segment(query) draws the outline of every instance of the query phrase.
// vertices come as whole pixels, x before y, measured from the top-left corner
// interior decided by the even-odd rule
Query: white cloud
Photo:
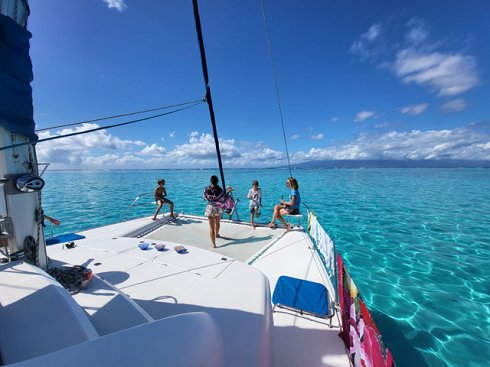
[[[375,116],[375,112],[371,111],[362,111],[358,113],[357,113],[354,119],[355,122],[361,122],[365,120],[374,116]]]
[[[60,162],[71,165],[78,165],[83,163],[83,157],[89,155],[91,150],[96,149],[106,149],[116,151],[130,149],[136,146],[145,146],[144,142],[137,140],[124,140],[109,134],[108,135],[105,129],[97,131],[75,136],[68,137],[57,140],[56,143],[50,142],[42,142],[37,145],[37,153],[39,161],[48,162]],[[39,133],[39,138],[42,139],[51,137],[85,131],[100,127],[96,124],[88,124],[86,123],[74,129],[64,129],[52,135],[50,130]]]
[[[141,151],[142,154],[147,155],[160,155],[165,153],[166,151],[167,150],[163,147],[158,146],[155,144],[153,144],[149,146],[145,146]]]
[[[55,142],[37,143],[38,161],[51,163],[53,169],[67,169],[71,168],[94,169],[123,168],[193,168],[197,167],[202,168],[217,167],[217,161],[214,140],[210,134],[192,132],[187,143],[177,146],[170,151],[156,144],[146,144],[140,141],[131,141],[113,137],[102,131],[102,136],[91,136],[85,135],[62,139]],[[373,136],[363,134],[345,145],[310,149],[306,152],[299,151],[291,154],[291,162],[296,163],[308,160],[335,159],[453,159],[490,160],[490,139],[489,122],[452,130],[444,130],[399,132],[395,131]],[[287,164],[285,152],[272,149],[262,142],[236,145],[235,139],[220,139],[221,153],[225,167],[272,167]],[[42,132],[40,138],[51,136],[49,132]],[[97,141],[102,142],[103,148],[99,148]]]
[[[199,137],[199,132],[195,131],[190,134],[189,143],[176,146],[174,150],[169,152],[169,156],[182,160],[186,158],[191,159],[211,159],[216,158],[216,150],[214,138],[209,134],[202,133]],[[239,156],[238,148],[235,145],[234,139],[228,140],[224,139],[220,139],[220,153],[223,158],[231,158]]]
[[[463,111],[466,107],[466,103],[464,99],[459,98],[459,99],[452,100],[445,103],[441,106],[441,109],[445,112],[449,113],[454,112],[458,112]]]
[[[401,108],[400,111],[402,114],[417,115],[421,114],[422,113],[427,109],[428,105],[427,103],[420,103],[422,104],[412,105],[411,105]]]
[[[383,123],[377,124],[373,126],[375,129],[379,129],[388,127],[389,125],[389,123],[385,123],[387,122]]]
[[[349,49],[350,53],[360,56],[362,60],[367,59],[374,57],[378,54],[378,50],[373,47],[373,43],[379,39],[382,32],[382,26],[378,23],[371,26],[366,33],[362,34],[358,40],[354,42]]]
[[[412,159],[416,160],[427,159],[451,159],[474,160],[490,160],[490,135],[479,133],[470,128],[460,128],[453,130],[441,130],[425,131],[415,130],[408,132],[390,132],[377,136],[362,135],[352,142],[343,146],[323,148],[313,148],[306,153],[298,153],[294,156],[303,160],[322,160],[351,159],[355,160],[370,159]]]
[[[395,38],[396,28],[400,22],[387,21],[383,24],[379,23],[372,26],[369,31],[361,36],[350,48],[350,52],[360,57],[361,60],[368,60],[385,69],[391,70],[402,83],[419,85],[428,87],[439,96],[454,96],[459,95],[475,87],[479,81],[477,70],[477,62],[475,57],[456,50],[444,51],[440,49],[449,42],[431,41],[428,28],[423,20],[415,18],[405,24],[405,40],[401,43]]]
[[[296,140],[300,138],[300,135],[296,134],[292,135],[290,139],[292,140]]]
[[[113,8],[121,12],[122,11],[127,8],[127,6],[124,1],[125,0],[103,0],[108,6],[109,9]]]
[[[429,33],[424,22],[422,20],[414,18],[410,20],[407,24],[408,30],[405,37],[408,43],[414,45],[420,45],[428,39]]]
[[[323,133],[319,133],[319,134],[311,136],[311,139],[314,140],[322,140],[324,138],[324,134]]]
[[[335,122],[339,121],[339,118],[337,117],[332,117],[331,120],[331,122]]]
[[[175,130],[174,132],[173,130],[170,134],[169,132],[169,137],[171,138],[175,138],[176,134]]]
[[[427,53],[422,52],[411,49],[405,49],[398,52],[393,67],[395,73],[405,85],[411,83],[430,86],[439,96],[453,96],[463,93],[476,86],[478,82],[476,71],[476,60],[471,56],[459,54],[445,54],[437,52]]]
[[[247,165],[249,166],[254,164],[251,162],[264,162],[268,163],[272,165],[276,165],[280,161],[286,159],[285,153],[268,148],[265,148],[259,151],[253,151],[245,152],[241,155],[240,160],[243,165]]]

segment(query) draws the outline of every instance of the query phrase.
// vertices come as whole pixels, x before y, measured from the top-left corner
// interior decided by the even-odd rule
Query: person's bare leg
[[[219,237],[220,237],[219,232],[220,231],[220,227],[221,215],[218,216],[214,218],[216,218],[215,227],[216,228],[215,231],[216,238]]]
[[[156,218],[163,204],[161,200],[160,202],[159,200],[157,209],[156,211],[152,219],[152,220],[156,220]]]
[[[256,228],[254,222],[254,213],[252,213],[251,215],[250,213],[250,218],[251,228],[254,229]]]
[[[288,214],[288,213],[285,209],[281,209],[277,216],[277,219],[282,223],[284,227],[287,231],[288,233],[291,229],[291,226],[287,223],[286,222],[282,216],[283,215]]]
[[[272,218],[270,223],[267,226],[271,228],[276,228],[276,227],[275,223],[274,223],[278,216],[281,209],[282,209],[282,205],[278,204],[279,205],[275,205]]]
[[[216,217],[210,216],[208,219],[210,230],[210,237],[213,249],[214,248],[216,248],[216,238],[215,227]]]
[[[174,209],[174,203],[170,201],[169,203],[170,207],[170,217],[174,218],[175,220]]]

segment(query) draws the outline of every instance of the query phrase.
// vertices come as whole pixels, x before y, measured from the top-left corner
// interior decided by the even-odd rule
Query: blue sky
[[[482,0],[468,2],[454,1],[327,2],[323,1],[264,0],[275,62],[291,162],[327,159],[451,159],[490,160],[490,114],[488,99],[490,92],[490,33],[488,29],[489,2]],[[33,95],[36,127],[41,128],[196,100],[205,95],[191,1],[108,0],[32,1],[28,29],[32,32],[31,55],[34,67]],[[225,167],[267,167],[285,164],[286,159],[281,127],[259,0],[249,1],[210,0],[199,2],[217,125]],[[52,163],[52,168],[161,168],[216,167],[216,157],[207,105],[203,104],[191,109],[139,124],[38,144],[38,160]],[[102,126],[104,121],[75,127],[39,132],[40,138]],[[129,121],[134,117],[126,117],[109,123]]]

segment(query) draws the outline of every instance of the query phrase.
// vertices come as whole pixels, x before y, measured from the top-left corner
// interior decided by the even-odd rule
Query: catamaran
[[[230,218],[222,221],[218,248],[211,250],[209,246],[207,217],[181,213],[174,219],[167,214],[161,219],[140,218],[47,239],[44,234],[44,216],[42,202],[43,179],[37,162],[35,146],[39,141],[35,134],[31,90],[32,70],[28,52],[30,34],[26,28],[29,9],[26,1],[10,0],[0,2],[0,356],[0,365],[25,366],[234,366],[394,366],[393,359],[332,242],[314,214],[303,206],[302,213],[288,218],[293,230],[287,231],[258,226],[255,230],[246,222]],[[224,181],[207,73],[197,0],[192,0],[206,87],[205,99],[210,109],[223,185]]]

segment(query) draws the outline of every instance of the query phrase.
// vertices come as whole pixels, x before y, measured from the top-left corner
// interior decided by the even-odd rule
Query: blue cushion
[[[85,236],[74,233],[67,233],[69,234],[65,234],[48,238],[46,240],[46,245],[50,245],[55,244],[69,242],[85,238]]]
[[[272,300],[274,304],[281,306],[289,307],[297,310],[323,316],[328,316],[329,312],[329,302],[328,291],[324,285],[319,283],[286,276],[280,276],[275,287]]]

